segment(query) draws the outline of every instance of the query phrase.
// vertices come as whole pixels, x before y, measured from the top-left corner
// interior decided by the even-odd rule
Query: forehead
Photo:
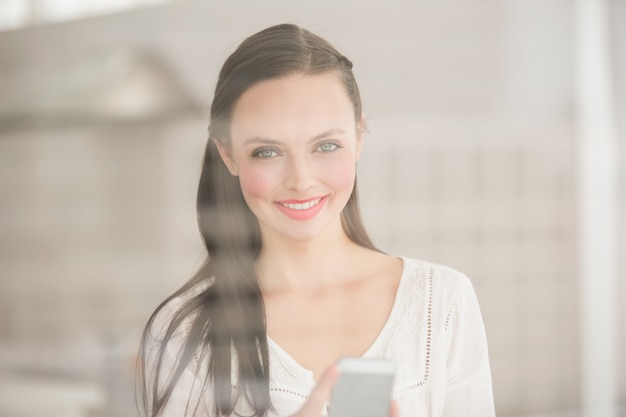
[[[275,79],[267,80],[254,85],[242,94],[235,106],[231,123],[231,137],[233,141],[244,140],[255,135],[279,140],[294,137],[311,137],[323,131],[334,128],[340,128],[347,132],[353,132],[355,128],[354,108],[338,75],[334,73],[326,73],[318,75],[295,74]]]

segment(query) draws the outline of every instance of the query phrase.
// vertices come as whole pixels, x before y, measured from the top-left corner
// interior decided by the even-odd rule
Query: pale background
[[[327,38],[353,61],[370,129],[359,168],[361,201],[366,223],[377,244],[387,252],[448,264],[468,274],[476,287],[488,334],[498,416],[626,416],[626,287],[625,283],[626,231],[626,2],[617,0],[347,1],[289,2],[141,1],[86,7],[90,2],[0,0],[0,313],[0,417],[136,416],[133,400],[133,363],[141,327],[156,304],[192,274],[203,256],[194,213],[195,193],[206,132],[208,106],[219,68],[229,53],[248,35],[275,23],[294,22]]]

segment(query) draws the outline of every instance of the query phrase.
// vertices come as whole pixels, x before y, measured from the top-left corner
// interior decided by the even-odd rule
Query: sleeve
[[[163,342],[163,335],[169,323],[171,310],[161,311],[153,323],[145,348],[145,357],[146,361],[148,390],[151,393],[157,383],[156,377],[158,369],[158,384],[157,391],[160,395],[170,381],[178,364],[179,356],[186,336],[184,327],[176,330],[165,347],[163,355],[159,358],[159,352]],[[210,390],[199,375],[207,370],[202,365],[205,361],[196,356],[189,363],[176,383],[170,396],[159,416],[164,417],[212,417],[213,413],[209,399]],[[152,403],[153,398],[150,393],[148,402]]]
[[[453,301],[449,309],[446,321],[446,330],[448,345],[443,413],[443,417],[486,417],[495,416],[491,376],[486,335],[484,326],[477,298],[471,283],[466,276],[462,275]]]
[[[162,417],[211,417],[213,413],[210,412],[208,397],[207,387],[194,371],[195,365],[193,360],[183,372],[180,378],[177,382],[171,395],[162,412]],[[167,351],[163,361],[163,369],[167,372],[173,371],[176,363],[171,355]]]

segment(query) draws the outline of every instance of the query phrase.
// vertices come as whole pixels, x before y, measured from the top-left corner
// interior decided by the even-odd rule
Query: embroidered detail
[[[463,281],[461,280],[460,279],[455,287],[454,292],[452,298],[452,304],[446,316],[444,330],[447,331],[451,320],[451,317],[455,310],[458,303],[458,298],[461,288]]]
[[[308,395],[306,395],[284,388],[276,387],[272,387],[271,389],[270,387],[270,392],[279,392],[289,394],[300,398],[307,399],[308,399]]]
[[[427,313],[427,329],[426,352],[426,359],[424,377],[424,381],[428,380],[429,376],[430,369],[431,347],[432,321],[432,313],[433,291],[433,276],[434,272],[432,268],[431,268],[429,276],[429,297]]]
[[[398,390],[394,390],[394,394],[400,394],[422,387],[428,382],[430,373],[431,347],[432,325],[432,314],[433,292],[433,281],[434,269],[431,267],[428,280],[429,288],[427,310],[427,318],[426,339],[425,343],[426,349],[425,355],[424,372],[422,380],[416,383]]]

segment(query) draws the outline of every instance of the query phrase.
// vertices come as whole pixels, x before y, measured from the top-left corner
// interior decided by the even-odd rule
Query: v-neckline
[[[399,314],[401,296],[404,292],[403,288],[404,284],[407,280],[406,277],[408,269],[408,258],[401,256],[399,258],[402,262],[402,268],[399,280],[391,310],[383,326],[377,336],[367,349],[358,357],[363,358],[371,357],[375,349],[381,342],[383,338],[390,330],[396,320],[395,317]],[[268,335],[267,337],[268,345],[274,348],[281,356],[283,360],[287,362],[292,369],[307,376],[310,380],[314,381],[314,372],[300,364],[295,358],[284,349]]]

